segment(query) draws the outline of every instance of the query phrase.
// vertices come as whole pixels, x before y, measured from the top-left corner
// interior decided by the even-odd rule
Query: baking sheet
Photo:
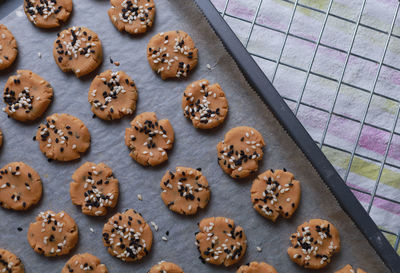
[[[54,88],[55,98],[46,115],[54,113],[68,113],[79,117],[91,131],[93,145],[81,160],[67,163],[49,162],[40,152],[37,143],[31,140],[40,121],[29,124],[23,124],[8,118],[3,112],[0,116],[0,126],[5,136],[4,146],[0,151],[0,165],[22,160],[37,170],[43,179],[44,193],[42,201],[30,211],[21,213],[0,209],[0,247],[8,249],[20,256],[26,267],[26,272],[60,272],[65,262],[74,254],[88,252],[98,256],[111,272],[147,272],[151,266],[162,259],[177,263],[187,272],[236,272],[237,266],[226,268],[202,264],[198,258],[199,254],[194,244],[197,224],[203,217],[218,216],[229,217],[244,228],[248,239],[248,250],[243,260],[238,265],[252,261],[264,261],[274,265],[279,272],[308,272],[292,263],[286,253],[290,235],[298,225],[312,218],[321,218],[331,221],[341,232],[342,250],[324,271],[332,272],[349,263],[373,273],[389,272],[367,241],[339,206],[308,161],[261,101],[247,84],[240,72],[192,1],[182,0],[158,0],[155,25],[148,34],[137,37],[118,32],[109,20],[107,13],[110,1],[100,0],[75,1],[72,18],[63,28],[75,25],[85,26],[97,32],[103,44],[104,61],[98,70],[82,79],[77,79],[71,74],[62,73],[53,60],[52,47],[58,31],[38,30],[28,21],[20,8],[1,21],[13,32],[19,44],[20,53],[16,64],[0,75],[0,86],[4,86],[8,76],[15,73],[17,69],[30,69],[50,82]],[[167,163],[154,168],[146,168],[139,165],[129,157],[129,151],[124,142],[124,132],[133,116],[117,121],[108,122],[93,118],[87,98],[87,91],[95,74],[108,69],[123,70],[135,80],[139,93],[137,112],[155,111],[160,119],[169,118],[175,130],[176,141]],[[252,126],[262,133],[266,141],[265,156],[260,165],[260,171],[272,168],[288,168],[302,184],[302,199],[300,207],[292,219],[272,223],[262,217],[252,209],[250,197],[251,178],[241,181],[234,180],[225,175],[218,165],[215,146],[229,129],[240,125]],[[70,201],[69,188],[72,172],[86,161],[103,162],[111,166],[120,183],[120,197],[118,206],[105,217],[94,218],[82,214]],[[157,233],[153,228],[154,242],[150,255],[138,263],[125,263],[109,255],[102,243],[101,232],[103,225],[112,214],[132,207],[141,212],[146,220],[156,222],[160,228]],[[187,80],[162,81],[149,67],[145,53],[148,40],[157,32],[182,29],[191,35],[199,49],[199,65]],[[159,182],[166,171],[177,166],[201,167],[211,186],[212,196],[208,207],[193,217],[186,217],[175,214],[167,209],[160,198]],[[78,245],[69,256],[57,258],[46,258],[33,252],[25,238],[29,224],[39,212],[48,209],[56,211],[64,210],[70,214],[78,224],[80,237]],[[226,122],[219,128],[209,131],[196,130],[183,116],[180,104],[183,91],[190,82],[201,78],[220,83],[229,101],[230,111]],[[122,64],[118,69],[108,61],[110,57]],[[165,231],[169,231],[168,242],[162,241]],[[143,195],[143,202],[137,199],[136,194]],[[256,246],[262,247],[262,252],[257,252]],[[207,69],[207,64],[213,66],[212,70]],[[18,232],[17,227],[22,227],[24,231]]]

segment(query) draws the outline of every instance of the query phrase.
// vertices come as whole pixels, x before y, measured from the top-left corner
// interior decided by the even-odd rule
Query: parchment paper
[[[6,114],[0,113],[0,126],[5,136],[5,143],[0,152],[0,162],[2,166],[13,161],[24,161],[38,171],[42,178],[44,186],[44,196],[40,203],[30,211],[21,213],[0,209],[0,247],[8,249],[21,257],[28,273],[51,272],[60,272],[65,262],[74,254],[88,252],[98,256],[111,272],[147,272],[151,266],[162,259],[177,263],[187,272],[235,272],[238,265],[253,261],[265,261],[275,266],[278,272],[307,272],[290,261],[286,253],[290,235],[298,225],[312,218],[322,218],[331,221],[341,232],[342,250],[322,272],[334,272],[348,263],[364,268],[368,273],[383,273],[388,271],[372,248],[350,219],[342,210],[305,157],[248,85],[236,66],[206,21],[192,2],[187,0],[158,0],[155,25],[149,33],[135,38],[118,32],[108,19],[109,0],[74,1],[73,17],[64,27],[76,25],[86,26],[98,33],[103,44],[104,62],[98,70],[82,79],[61,72],[53,60],[52,49],[57,31],[47,31],[36,28],[26,19],[21,7],[1,21],[14,33],[19,45],[19,56],[16,64],[0,75],[0,85],[4,86],[7,78],[19,69],[29,69],[42,76],[52,84],[55,92],[55,99],[46,114],[59,113],[68,113],[79,117],[90,130],[92,137],[92,146],[81,160],[68,163],[48,162],[32,139],[40,120],[30,124],[23,124],[7,118]],[[139,99],[136,113],[155,111],[159,118],[168,118],[174,126],[176,141],[167,163],[155,168],[144,168],[130,158],[128,149],[124,143],[124,132],[133,116],[117,121],[107,122],[93,118],[87,98],[88,87],[95,74],[107,69],[124,70],[135,80],[139,91]],[[225,175],[217,163],[216,145],[229,129],[241,125],[253,126],[262,133],[266,141],[265,156],[260,166],[260,172],[272,168],[288,168],[302,184],[302,202],[297,212],[291,220],[280,220],[273,224],[256,213],[252,208],[249,191],[253,177],[242,181],[236,181]],[[120,182],[120,197],[118,206],[105,217],[98,218],[85,216],[70,202],[69,185],[73,171],[86,161],[103,162],[111,166]],[[151,254],[138,263],[125,263],[109,255],[101,242],[102,226],[112,214],[132,207],[141,212],[146,220],[156,222],[161,229],[157,232],[153,228],[154,240]],[[248,239],[248,250],[243,260],[235,266],[225,268],[202,264],[198,258],[199,254],[194,244],[197,224],[203,217],[225,216],[233,219],[244,228]],[[187,80],[162,81],[149,67],[146,57],[146,46],[149,39],[157,32],[182,29],[191,35],[199,49],[200,57],[199,65]],[[183,217],[168,210],[161,200],[159,184],[164,172],[177,166],[201,167],[211,186],[212,198],[207,208],[193,217]],[[56,211],[65,210],[74,218],[79,227],[79,243],[70,255],[59,258],[46,258],[35,253],[28,244],[26,237],[29,224],[39,212],[48,209]],[[183,91],[190,82],[201,78],[220,83],[226,93],[230,108],[228,119],[221,127],[210,131],[196,130],[183,116],[180,104]],[[122,64],[118,69],[108,61],[110,57]],[[169,231],[168,242],[160,240]],[[143,202],[137,199],[137,194],[142,194]],[[262,252],[257,252],[256,246],[262,247]],[[208,71],[206,64],[215,68]],[[16,231],[21,226],[23,231]]]

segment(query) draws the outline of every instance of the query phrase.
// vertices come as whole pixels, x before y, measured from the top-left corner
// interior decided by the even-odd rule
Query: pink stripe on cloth
[[[375,197],[374,199],[373,206],[384,210],[396,215],[400,215],[400,205],[397,204],[386,200]],[[361,203],[369,203],[371,199],[371,196],[354,190],[352,190],[353,193]],[[346,184],[356,189],[363,190],[360,186],[354,184],[348,183]]]

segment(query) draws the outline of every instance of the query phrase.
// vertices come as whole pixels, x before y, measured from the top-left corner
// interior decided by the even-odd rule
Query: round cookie
[[[18,51],[17,43],[13,35],[4,24],[0,24],[0,70],[3,70],[11,66],[17,57]]]
[[[159,264],[153,266],[148,272],[149,273],[184,273],[183,269],[177,265],[173,263],[169,262],[164,262],[165,261],[158,263]]]
[[[184,116],[190,119],[194,127],[202,129],[209,129],[214,128],[224,122],[228,112],[228,102],[222,89],[218,83],[210,85],[207,80],[203,79],[192,83],[188,85],[183,95],[182,102],[182,108],[184,112]]]
[[[159,33],[152,37],[148,44],[147,56],[151,68],[159,74],[163,80],[170,78],[180,78],[187,77],[188,72],[189,72],[196,67],[198,60],[198,49],[196,48],[192,39],[186,32],[178,30],[179,31],[171,31]]]
[[[220,265],[222,264],[227,267],[236,263],[244,256],[247,248],[247,243],[246,236],[242,227],[236,226],[233,220],[223,217],[212,217],[203,219],[199,224],[199,230],[201,231],[196,234],[196,244],[199,251],[202,262],[206,262],[211,264]]]
[[[138,34],[145,33],[153,24],[154,19],[155,15],[155,5],[153,0],[110,0],[111,6],[112,7],[108,10],[108,14],[112,22],[116,28],[120,31],[125,31],[131,34]]]
[[[123,116],[132,114],[136,110],[137,94],[137,90],[134,82],[124,71],[113,72],[108,70],[95,77],[91,84],[88,95],[88,100],[91,105],[92,112],[98,117],[105,120],[113,120],[122,118]]]
[[[155,112],[145,112],[135,117],[131,123],[131,128],[126,128],[125,135],[125,143],[131,151],[130,156],[139,163],[144,166],[154,166],[160,164],[168,159],[168,156],[166,151],[172,149],[174,140],[174,132],[169,120],[165,119],[158,121]]]
[[[359,268],[356,272],[351,265],[346,265],[346,266],[338,271],[334,272],[337,273],[366,273],[366,272]]]
[[[185,215],[191,215],[196,214],[198,208],[205,208],[207,205],[210,198],[210,192],[207,180],[199,170],[185,167],[177,167],[175,174],[171,171],[167,171],[161,181],[160,186],[162,190],[161,197],[165,205],[171,210],[177,213]]]
[[[225,134],[224,141],[218,143],[217,147],[218,155],[218,163],[223,170],[233,178],[243,178],[248,176],[258,170],[258,163],[263,157],[263,148],[265,144],[263,137],[258,131],[250,127],[240,126],[232,129]]]
[[[14,254],[7,250],[3,249],[0,248],[0,272],[9,273],[23,273],[25,272],[24,267],[20,259]]]
[[[99,258],[91,254],[87,253],[82,253],[84,254],[77,254],[70,258],[65,265],[62,270],[61,273],[88,273],[86,272],[95,273],[108,273],[108,269],[105,265],[101,263]]]
[[[85,152],[90,147],[90,134],[87,128],[81,120],[69,114],[54,114],[46,118],[46,123],[40,125],[37,131],[35,139],[39,142],[39,147],[43,154],[50,159],[61,161],[69,161],[80,158],[80,154]]]
[[[32,168],[28,165],[22,162],[12,162],[0,169],[0,206],[7,209],[18,210],[27,210],[39,202],[42,196],[42,183],[39,174]]]
[[[287,219],[291,217],[297,209],[299,204],[301,195],[300,182],[294,179],[294,175],[285,169],[281,170],[273,170],[271,169],[259,175],[253,182],[251,189],[251,199],[253,204],[253,208],[264,217],[274,222],[275,222],[279,215]]]
[[[123,213],[118,213],[111,217],[104,226],[103,231],[103,240],[104,246],[106,246],[109,253],[113,256],[127,262],[136,261],[141,259],[149,253],[151,249],[153,239],[153,235],[151,229],[147,223],[139,213],[132,209],[128,209]]]
[[[27,17],[35,26],[42,28],[55,28],[60,26],[60,24],[67,21],[71,13],[73,8],[73,4],[72,0],[24,0],[24,10]]]
[[[74,27],[76,26],[64,30],[56,35],[59,36],[54,43],[53,54],[55,61],[63,72],[73,72],[78,78],[95,70],[102,62],[102,44],[96,33],[85,27]]]
[[[65,255],[67,254],[74,248],[78,241],[78,228],[74,220],[66,212],[62,211],[57,214],[49,210],[45,212],[42,212],[36,217],[36,221],[30,224],[27,235],[28,241],[34,251],[45,256],[51,257]]]
[[[70,184],[70,195],[73,204],[81,206],[82,212],[87,215],[96,216],[104,216],[107,212],[107,208],[114,208],[118,202],[119,190],[118,181],[114,176],[111,168],[103,163],[96,164],[91,162],[86,162],[73,173],[72,178],[73,180]]]
[[[255,262],[251,262],[251,263],[244,265],[243,265],[238,269],[236,273],[277,273],[276,269],[272,266],[264,262],[259,262],[261,263]]]
[[[319,219],[313,219],[297,227],[297,232],[291,235],[291,241],[292,247],[289,247],[287,252],[290,258],[294,262],[300,266],[311,269],[319,269],[324,267],[331,261],[331,257],[336,253],[340,251],[340,239],[338,230],[328,221]]]
[[[43,115],[43,114],[47,109],[53,98],[53,90],[50,84],[38,75],[28,70],[18,70],[16,75],[9,77],[4,88],[3,99],[7,106],[2,109],[10,117],[22,122],[31,121],[36,119]]]

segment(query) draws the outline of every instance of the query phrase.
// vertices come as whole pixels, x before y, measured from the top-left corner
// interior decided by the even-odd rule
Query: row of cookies
[[[145,32],[152,26],[155,15],[155,5],[153,0],[110,0],[111,8],[107,11],[111,21],[118,30],[127,32],[131,34],[140,34]],[[29,0],[24,2],[24,10],[27,17],[36,27],[49,29],[58,27],[69,19],[73,9],[73,0]]]
[[[110,8],[108,12],[111,21],[118,30],[127,32],[133,34],[138,34],[146,32],[152,26],[155,15],[155,5],[153,0],[112,0]],[[63,23],[67,21],[71,14],[73,9],[73,0],[25,0],[23,8],[27,17],[36,27],[49,29],[58,27]],[[5,69],[12,65],[18,53],[17,44],[12,34],[4,25],[0,25],[0,70]],[[91,50],[86,50],[85,54],[92,53]],[[101,57],[101,52],[98,53],[97,57]],[[92,37],[96,40],[96,34]],[[76,44],[74,42],[72,46]]]
[[[105,215],[108,207],[115,207],[119,196],[118,181],[114,176],[111,169],[103,163],[97,165],[93,163],[87,162],[77,169],[72,177],[73,181],[70,185],[70,192],[72,201],[75,205],[80,205],[84,214],[96,216]],[[204,219],[199,225],[200,233],[196,233],[196,243],[200,252],[202,261],[217,264],[231,265],[239,261],[246,251],[246,237],[242,228],[235,226],[233,220],[221,217]],[[280,214],[287,218],[291,216],[298,204],[300,192],[299,182],[293,179],[293,175],[285,170],[270,170],[259,176],[253,183],[252,190],[252,199],[255,209],[264,216],[274,221]],[[297,233],[291,236],[292,247],[288,251],[289,256],[297,263],[308,268],[320,268],[329,263],[331,256],[340,249],[340,241],[339,234],[335,227],[326,221],[317,219],[298,227]],[[162,189],[161,197],[168,208],[175,212],[188,215],[196,213],[198,207],[203,208],[207,205],[210,195],[208,183],[201,171],[182,167],[178,167],[175,172],[168,171],[162,179],[160,185]],[[59,215],[49,211],[39,215],[28,231],[28,240],[31,246],[38,252],[48,256],[55,256],[67,254],[76,244],[78,234],[76,225],[72,218],[63,212]],[[39,175],[27,165],[21,162],[7,164],[0,172],[2,184],[0,194],[1,206],[18,210],[27,209],[40,200],[42,187]],[[120,241],[116,241],[110,238],[118,236],[120,227],[117,218],[121,221],[128,214],[128,225],[131,229],[132,219],[142,216],[133,210],[110,218],[103,231],[114,230],[107,232],[103,232],[103,241],[112,255],[127,261],[140,259],[138,248],[143,249],[143,255],[150,251],[152,238],[148,233],[140,243],[135,245],[136,249],[132,253],[125,248],[126,244],[130,246],[132,242],[124,242],[121,247]],[[140,218],[138,223],[146,226],[132,227],[141,230],[150,230],[144,219]],[[269,210],[259,205],[260,199],[264,202],[271,202]],[[48,228],[50,234],[45,232],[47,224],[54,225]],[[285,205],[291,198],[290,206]],[[139,239],[141,235],[137,234],[135,240]],[[59,236],[53,234],[58,230]],[[317,248],[312,242],[318,243]],[[118,235],[113,235],[116,229]]]

